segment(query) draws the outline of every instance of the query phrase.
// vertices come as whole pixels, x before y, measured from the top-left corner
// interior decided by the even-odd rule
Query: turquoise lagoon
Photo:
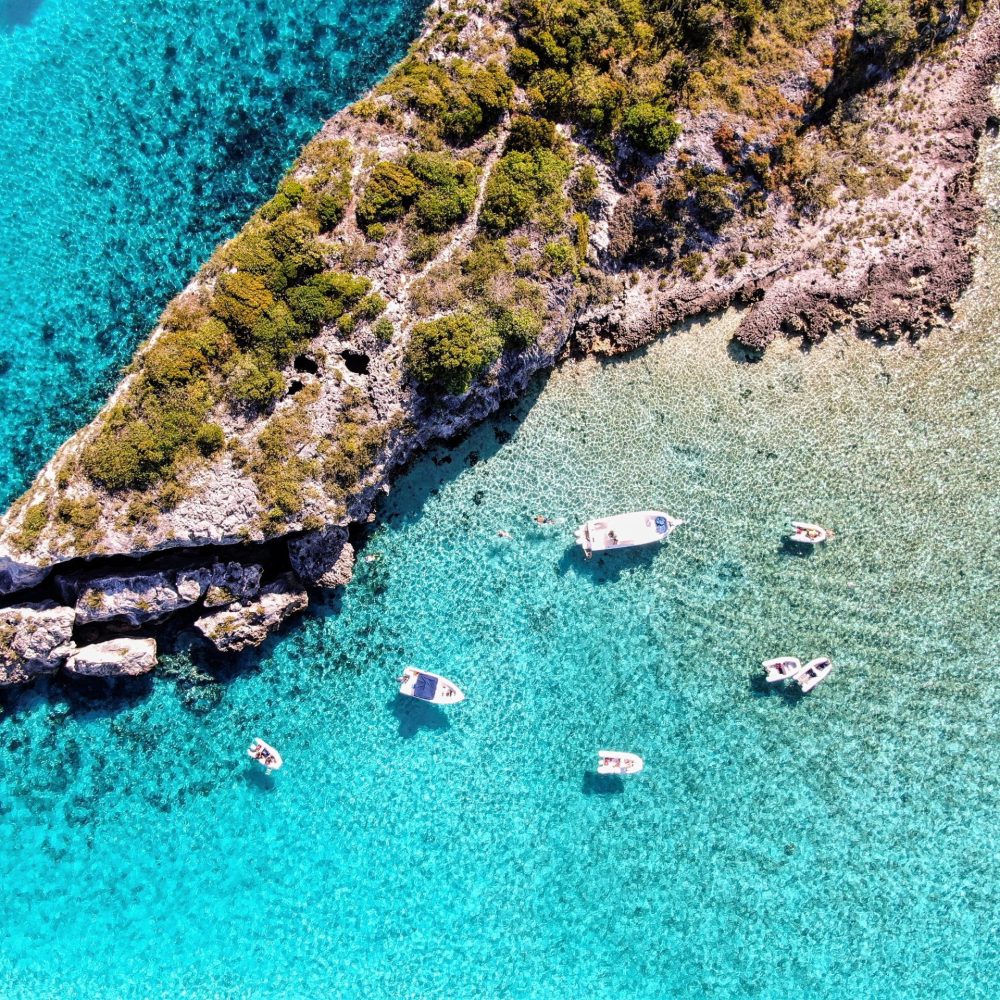
[[[414,465],[385,503],[350,588],[232,667],[178,643],[151,686],[117,693],[53,684],[6,697],[0,732],[1,993],[4,997],[717,998],[993,998],[1000,980],[997,738],[1000,544],[991,533],[1000,498],[1000,151],[985,153],[991,212],[977,281],[952,324],[918,347],[885,348],[838,337],[807,353],[782,343],[757,365],[740,364],[726,351],[734,314],[683,328],[632,358],[567,365],[535,387],[533,399]],[[687,522],[664,548],[584,561],[571,546],[570,528],[587,515],[660,503]],[[838,669],[812,696],[799,700],[760,690],[756,663],[774,651],[833,655]],[[396,699],[393,678],[408,661],[454,676],[470,698],[447,712]],[[789,515],[829,522],[839,537],[814,556],[793,555],[780,542]],[[627,783],[595,778],[594,751],[604,745],[641,751],[648,770]],[[269,778],[249,764],[244,747],[258,734],[281,749],[287,765]]]

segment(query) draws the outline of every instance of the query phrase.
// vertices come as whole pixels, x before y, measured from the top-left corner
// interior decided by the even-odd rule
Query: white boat
[[[802,667],[800,660],[794,657],[779,657],[763,661],[762,665],[766,672],[766,683],[776,683],[788,679],[801,671]]]
[[[635,774],[641,772],[644,766],[644,761],[638,754],[609,750],[601,750],[597,751],[598,759],[597,774],[616,775]]]
[[[592,552],[650,544],[665,541],[670,533],[684,522],[660,511],[641,511],[620,514],[588,521],[575,531],[575,538],[589,557]]]
[[[809,692],[825,679],[833,669],[832,661],[827,657],[819,657],[811,661],[793,676],[793,680],[797,683],[803,693]]]
[[[247,751],[249,756],[256,760],[264,766],[268,773],[281,768],[283,764],[282,756],[277,751],[258,737],[254,741]]]
[[[791,541],[802,544],[813,545],[821,544],[830,538],[832,533],[820,525],[792,520],[791,524],[793,531],[790,537]]]
[[[456,704],[464,700],[465,695],[453,682],[439,675],[412,667],[407,667],[400,678],[400,694],[438,705]]]

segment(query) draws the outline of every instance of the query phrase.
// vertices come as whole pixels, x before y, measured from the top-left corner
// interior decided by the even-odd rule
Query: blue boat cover
[[[668,528],[668,523],[666,518],[662,516],[655,516],[655,526],[658,533],[662,534],[667,532]]]
[[[424,673],[418,673],[413,693],[416,698],[423,700],[432,701],[434,697],[438,683],[437,679]]]

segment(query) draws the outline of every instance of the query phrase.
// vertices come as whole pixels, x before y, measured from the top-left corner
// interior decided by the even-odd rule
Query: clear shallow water
[[[417,32],[423,0],[375,0],[360,6],[343,0],[253,0],[249,3],[224,0],[139,0],[0,0],[0,307],[0,507],[20,492],[63,439],[93,415],[163,306],[223,238],[228,237],[269,193],[299,147],[324,119],[363,91],[400,55]]]
[[[344,598],[313,612],[234,671],[197,658],[197,669],[223,682],[191,684],[192,663],[178,655],[148,690],[112,701],[80,688],[40,688],[9,699],[0,726],[0,888],[0,994],[6,997],[610,997],[993,997],[1000,972],[996,919],[1000,866],[995,850],[1000,762],[996,753],[999,543],[983,530],[1000,514],[1000,312],[1000,156],[988,156],[992,211],[982,271],[955,324],[915,352],[834,340],[806,355],[781,344],[759,366],[737,366],[725,352],[731,316],[667,339],[636,358],[564,367],[529,404],[415,467],[397,487]],[[585,562],[569,547],[568,529],[586,515],[656,503],[689,521],[665,548]],[[754,664],[773,651],[834,655],[838,671],[813,696],[797,702],[759,691]],[[470,700],[445,713],[395,699],[392,679],[407,661],[455,676]],[[811,516],[837,529],[837,541],[808,559],[790,556],[779,544],[786,518]],[[606,744],[643,752],[648,771],[627,783],[599,782],[591,773],[594,749]],[[248,764],[243,748],[258,733],[283,751],[287,767],[268,780]],[[538,529],[529,517],[540,512],[566,523]]]

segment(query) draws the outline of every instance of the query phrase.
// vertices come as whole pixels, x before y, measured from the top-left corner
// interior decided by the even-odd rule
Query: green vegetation
[[[322,461],[322,473],[326,489],[333,494],[341,496],[359,483],[388,439],[388,428],[375,422],[374,413],[365,395],[355,387],[348,387],[343,394],[342,409],[333,437],[323,440],[319,449]]]
[[[415,324],[405,355],[406,366],[420,382],[436,385],[448,393],[459,394],[468,391],[475,377],[499,356],[501,349],[501,339],[492,322],[471,313],[454,313],[436,320]]]
[[[477,190],[478,170],[467,160],[453,158],[443,153],[423,152],[408,155],[402,163],[380,161],[373,169],[357,208],[358,223],[371,238],[377,225],[403,219],[409,211],[408,221],[415,227],[428,234],[444,232],[466,217],[474,204]]]
[[[467,146],[496,124],[509,107],[514,84],[499,64],[491,62],[482,68],[458,57],[443,63],[422,61],[418,56],[410,56],[401,63],[377,90],[375,94],[389,94],[402,106],[413,111],[427,123],[428,131],[455,145]]]
[[[548,149],[537,148],[531,152],[511,151],[504,154],[494,168],[487,182],[485,197],[479,219],[480,227],[494,235],[506,234],[531,221],[561,222],[567,207],[561,192],[572,167],[562,156]]]
[[[24,514],[20,528],[13,540],[16,546],[23,551],[30,549],[37,541],[49,522],[48,506],[45,502],[34,504],[28,507]]]
[[[182,294],[163,312],[161,333],[132,363],[134,382],[122,400],[111,409],[81,456],[81,468],[94,482],[112,490],[147,489],[161,480],[173,478],[185,465],[221,452],[226,439],[222,427],[207,418],[219,403],[256,413],[267,410],[286,391],[281,371],[294,351],[304,348],[323,324],[338,321],[370,292],[369,280],[325,270],[325,251],[317,236],[339,220],[350,197],[351,146],[343,141],[316,140],[308,145],[276,193],[232,240],[215,254],[201,273],[206,285],[197,293]],[[369,313],[376,303],[368,301],[365,308]]]

